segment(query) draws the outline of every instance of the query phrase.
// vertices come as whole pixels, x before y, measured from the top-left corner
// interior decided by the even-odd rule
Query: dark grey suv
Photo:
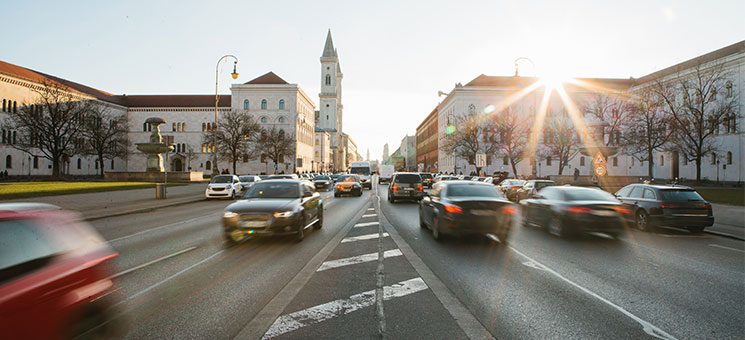
[[[389,202],[394,203],[398,200],[406,199],[411,200],[420,201],[423,196],[423,182],[421,176],[417,173],[402,172],[400,173],[394,173],[388,188],[388,198]]]

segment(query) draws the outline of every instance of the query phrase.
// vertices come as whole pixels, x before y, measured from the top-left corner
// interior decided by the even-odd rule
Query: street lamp
[[[215,113],[213,129],[213,145],[212,149],[213,157],[213,167],[212,171],[213,177],[219,173],[218,163],[217,158],[217,151],[216,147],[217,143],[217,133],[218,111],[219,96],[218,91],[218,84],[219,66],[223,59],[228,58],[234,58],[234,67],[233,71],[231,75],[233,79],[237,79],[238,75],[236,68],[238,60],[235,56],[231,55],[225,55],[219,59],[216,65],[216,75],[215,108]]]

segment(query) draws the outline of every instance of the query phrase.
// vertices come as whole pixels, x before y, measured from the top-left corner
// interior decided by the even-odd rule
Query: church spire
[[[322,57],[337,57],[336,50],[333,45],[333,43],[330,28],[328,31],[324,49],[323,52]]]

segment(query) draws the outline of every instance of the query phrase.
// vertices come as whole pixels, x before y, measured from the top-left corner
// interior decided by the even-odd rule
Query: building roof
[[[120,97],[125,106],[132,107],[215,107],[215,95],[124,95]],[[231,107],[231,95],[219,95],[219,107]]]
[[[271,71],[267,73],[252,80],[245,83],[246,84],[283,84],[281,85],[288,84],[288,83],[280,77]]]
[[[337,57],[336,49],[334,48],[330,29],[328,31],[326,40],[324,48],[322,55],[322,57]]]
[[[540,80],[536,77],[494,76],[489,76],[481,74],[465,85],[466,86],[480,87],[499,86],[513,86],[526,87]],[[575,78],[573,79],[588,85],[593,85],[596,87],[616,90],[627,89],[632,85],[634,79],[604,78]],[[573,87],[571,83],[566,83],[565,87]]]
[[[425,118],[418,126],[416,130],[418,135],[420,131],[425,124],[426,123],[430,120],[433,119],[437,119],[438,111],[438,107],[440,106],[435,106],[435,107]]]
[[[636,84],[642,84],[657,79],[703,64],[734,54],[745,52],[745,40],[744,40],[697,57],[677,64],[652,73],[644,76],[636,80]]]

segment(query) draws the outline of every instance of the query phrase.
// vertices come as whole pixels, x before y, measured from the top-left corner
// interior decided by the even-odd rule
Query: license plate
[[[496,215],[496,211],[490,210],[473,210],[470,212],[474,215],[481,216],[492,216]]]
[[[414,188],[405,188],[405,191],[409,192],[414,190],[412,189]]]
[[[351,188],[346,188],[342,190],[345,192],[351,191]]]
[[[600,216],[611,216],[615,215],[615,213],[614,211],[606,210],[596,210],[592,212],[593,215]]]
[[[265,226],[266,224],[266,222],[262,221],[245,221],[241,223],[242,227],[249,228],[260,228]]]

